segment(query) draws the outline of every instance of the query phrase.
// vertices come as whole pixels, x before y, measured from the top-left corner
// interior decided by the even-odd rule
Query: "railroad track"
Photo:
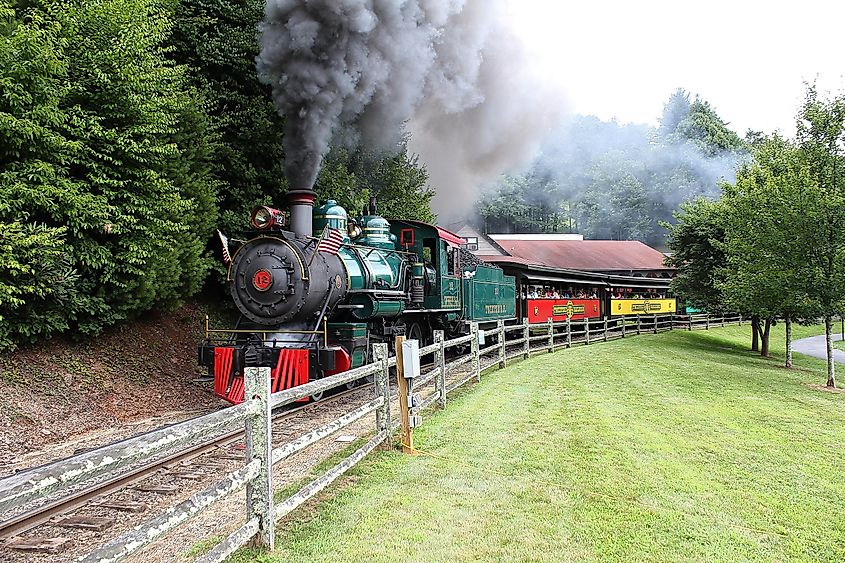
[[[19,536],[47,523],[65,527],[92,530],[102,529],[104,517],[73,517],[72,512],[77,511],[93,502],[97,502],[96,506],[131,512],[140,512],[146,509],[144,505],[137,506],[127,503],[102,501],[105,497],[131,487],[143,492],[164,493],[177,491],[181,487],[162,485],[141,486],[144,480],[165,471],[177,478],[196,479],[197,474],[190,474],[189,462],[196,462],[199,468],[215,468],[220,471],[219,462],[243,462],[243,453],[231,450],[244,435],[244,430],[236,430],[191,446],[177,453],[142,464],[120,474],[90,485],[63,497],[32,508],[0,522],[0,539],[4,540],[5,547],[16,551],[57,553],[62,545],[53,539],[23,538]],[[317,402],[281,409],[273,415],[274,430],[279,423],[300,415],[321,410],[354,394],[362,392],[373,384],[365,384],[349,389],[344,389]],[[209,456],[211,463],[200,464],[197,458]]]

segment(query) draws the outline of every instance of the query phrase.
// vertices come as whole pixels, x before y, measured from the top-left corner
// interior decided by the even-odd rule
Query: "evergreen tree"
[[[170,3],[163,0],[45,0],[18,4],[2,1],[2,42],[0,46],[0,139],[0,215],[6,254],[25,266],[10,273],[7,260],[0,284],[16,285],[9,281],[26,275],[35,286],[23,297],[0,303],[4,326],[0,332],[15,340],[29,340],[68,328],[84,334],[155,307],[167,307],[199,289],[211,262],[202,250],[216,220],[214,203],[216,184],[209,173],[206,119],[195,92],[184,82],[184,69],[167,61],[163,44],[170,31]],[[62,279],[56,292],[43,290],[54,275]],[[56,252],[39,253],[49,239]]]

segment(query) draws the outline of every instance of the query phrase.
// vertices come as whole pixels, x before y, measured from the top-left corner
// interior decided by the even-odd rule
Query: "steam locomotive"
[[[252,211],[250,238],[234,251],[227,276],[231,296],[241,315],[233,329],[206,329],[206,337],[199,346],[199,361],[214,377],[214,394],[234,404],[244,401],[244,365],[272,365],[271,390],[276,392],[368,363],[372,342],[393,342],[398,334],[427,343],[435,329],[444,329],[448,338],[467,333],[471,321],[485,325],[516,318],[516,281],[497,267],[473,261],[461,247],[463,239],[439,227],[414,220],[387,220],[379,215],[373,199],[359,218],[350,218],[346,210],[331,200],[313,210],[316,193],[309,190],[289,191],[290,227],[283,212],[263,205]]]

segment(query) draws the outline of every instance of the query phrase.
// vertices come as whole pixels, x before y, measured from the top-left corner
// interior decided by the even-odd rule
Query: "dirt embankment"
[[[101,337],[80,343],[67,339],[56,339],[0,357],[0,465],[3,474],[71,454],[75,451],[111,442],[129,435],[218,408],[224,404],[212,395],[212,383],[197,381],[203,374],[196,364],[196,347],[201,338],[207,306],[193,300],[174,312],[149,314],[143,318],[112,329]]]

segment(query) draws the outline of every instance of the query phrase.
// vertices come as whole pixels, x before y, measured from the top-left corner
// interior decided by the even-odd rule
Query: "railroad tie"
[[[45,538],[34,537],[30,538],[14,537],[6,542],[5,547],[18,551],[37,552],[54,554],[59,553],[71,545],[71,539],[67,537]]]
[[[160,484],[140,484],[133,487],[133,489],[138,491],[159,494],[171,494],[182,489],[176,485]]]
[[[92,503],[93,506],[127,512],[138,513],[146,511],[148,507],[146,504],[136,501],[126,501],[105,500]]]
[[[115,521],[113,518],[103,517],[97,517],[77,515],[54,519],[51,523],[60,527],[82,529],[97,531],[101,531],[113,525]]]

